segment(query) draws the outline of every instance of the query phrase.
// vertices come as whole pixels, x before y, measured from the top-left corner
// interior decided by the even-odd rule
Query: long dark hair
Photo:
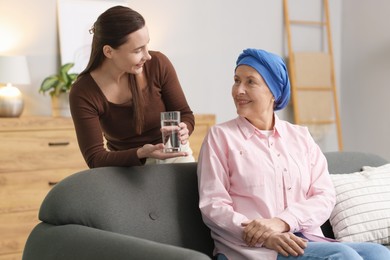
[[[103,46],[108,45],[115,49],[116,49],[127,41],[128,35],[144,27],[145,25],[145,21],[142,15],[128,7],[120,6],[115,6],[108,9],[99,16],[90,31],[93,35],[90,58],[87,67],[79,75],[79,77],[92,71],[100,66],[103,62],[105,58],[103,51]],[[133,98],[133,115],[136,125],[136,133],[141,134],[144,122],[144,118],[143,107],[144,103],[142,94],[137,85],[134,75],[129,74],[129,83]]]

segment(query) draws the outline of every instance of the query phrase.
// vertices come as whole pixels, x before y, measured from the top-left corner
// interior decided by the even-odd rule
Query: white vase
[[[60,95],[56,96],[52,96],[52,100],[51,98],[52,104],[52,116],[55,117],[71,117],[69,102],[69,93],[61,93]]]

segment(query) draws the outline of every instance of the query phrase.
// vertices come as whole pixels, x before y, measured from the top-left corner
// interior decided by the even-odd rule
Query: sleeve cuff
[[[300,231],[300,228],[297,221],[296,220],[291,214],[284,212],[283,211],[280,215],[276,216],[285,222],[289,225],[290,229],[289,231],[293,233]]]

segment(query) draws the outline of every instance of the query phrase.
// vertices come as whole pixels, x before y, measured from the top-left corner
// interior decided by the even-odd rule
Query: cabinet
[[[77,141],[71,118],[35,117],[22,117],[18,118],[0,118],[0,260],[21,259],[23,249],[27,238],[31,230],[38,222],[38,211],[42,201],[53,184],[76,172],[87,169],[86,165],[78,147]]]
[[[210,127],[214,125],[216,122],[216,116],[213,114],[195,114],[195,128],[189,139],[191,150],[192,148],[194,158],[197,162],[203,140],[207,133]]]

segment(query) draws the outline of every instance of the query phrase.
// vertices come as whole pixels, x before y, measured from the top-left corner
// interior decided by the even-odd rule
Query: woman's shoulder
[[[149,53],[152,57],[152,61],[153,59],[154,58],[159,60],[164,59],[168,59],[168,58],[165,54],[160,51],[153,50],[149,50]]]
[[[95,83],[93,79],[89,73],[85,73],[87,74],[80,75],[73,84],[71,90],[82,89],[91,87],[94,83]]]
[[[149,55],[150,54],[152,58],[145,63],[145,65],[148,76],[153,77],[157,76],[160,77],[175,72],[173,65],[167,56],[161,52],[157,51],[149,51]]]
[[[149,62],[150,66],[162,66],[171,65],[171,62],[167,56],[163,53],[159,51],[149,51],[149,55],[150,54],[152,58]]]
[[[70,91],[70,98],[77,96],[80,97],[88,97],[88,99],[92,97],[93,96],[100,95],[99,87],[97,85],[90,74],[89,73],[79,76],[77,79],[73,84]]]
[[[284,120],[279,120],[278,126],[277,124],[276,127],[281,134],[291,140],[302,140],[307,141],[309,137],[310,138],[311,138],[311,134],[308,127],[307,126],[295,124]]]
[[[280,120],[280,124],[288,131],[299,132],[303,133],[307,133],[308,131],[308,127],[304,125],[300,125],[289,122],[285,120]]]
[[[224,122],[215,124],[216,125],[211,126],[210,131],[211,132],[218,135],[225,135],[230,133],[228,132],[233,132],[239,129],[238,128],[237,118],[236,118]]]

